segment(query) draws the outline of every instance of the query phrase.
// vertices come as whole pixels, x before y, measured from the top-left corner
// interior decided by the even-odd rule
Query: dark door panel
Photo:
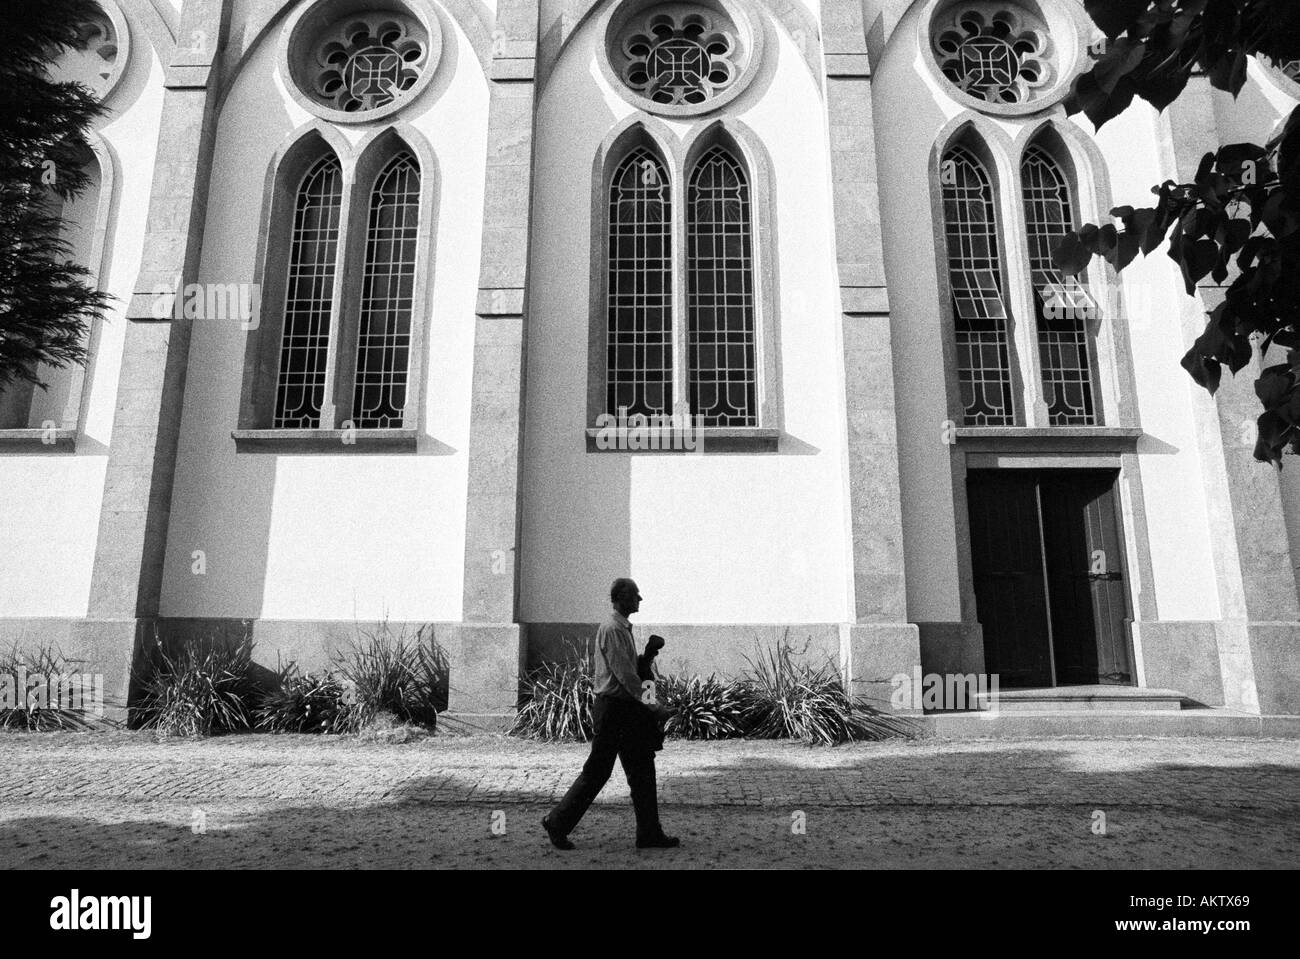
[[[1002,688],[1021,688],[1051,685],[1050,653],[1045,640],[1048,628],[1036,495],[1033,477],[1009,471],[972,471],[968,476],[968,494],[977,614],[984,633],[987,673],[998,675]]]
[[[978,617],[984,631],[987,671],[998,674],[1003,687],[1134,683],[1129,634],[1130,617],[1115,489],[1115,471],[1081,470],[971,470],[968,475],[972,557]]]

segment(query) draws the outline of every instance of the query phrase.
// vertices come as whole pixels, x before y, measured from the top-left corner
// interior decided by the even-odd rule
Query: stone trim
[[[177,277],[191,281],[197,274],[203,237],[210,171],[215,139],[214,88],[165,90],[140,272],[126,319],[154,319],[126,324],[116,401],[87,611],[92,618],[127,621],[155,615],[159,609],[165,551],[192,324],[186,321],[156,320],[152,312],[156,295],[159,284],[171,290]],[[173,49],[172,62],[180,66],[211,63],[229,27],[230,7],[215,0],[189,0],[181,12],[179,32],[182,37],[198,33],[212,40],[203,51]]]
[[[963,452],[1019,452],[1040,453],[1083,452],[1087,453],[1108,452],[1134,452],[1144,432],[1138,427],[957,427],[954,431],[956,441]]]
[[[870,69],[862,26],[862,7],[848,0],[831,0],[823,5],[826,35],[825,82],[833,196],[834,226],[841,315],[839,319],[845,395],[846,477],[851,538],[854,615],[858,623],[901,623],[907,616],[894,364],[889,297],[884,266]]]
[[[532,183],[534,96],[532,61],[537,47],[537,7],[528,0],[498,0],[493,32],[483,229],[474,340],[464,558],[463,615],[468,624],[511,624],[516,618],[519,585],[520,455],[523,438],[528,263]],[[504,61],[528,61],[529,69]]]
[[[418,429],[247,429],[231,431],[238,453],[270,452],[274,453],[307,452],[338,454],[379,452],[413,452],[417,449]]]
[[[698,448],[693,450],[659,449],[632,450],[624,449],[601,449],[597,442],[602,430],[597,428],[589,428],[585,431],[586,449],[588,453],[639,455],[665,454],[669,455],[723,453],[778,452],[781,430],[772,428],[716,427],[705,427],[697,432]]]
[[[55,452],[66,453],[75,451],[77,429],[66,429],[46,430],[38,428],[0,430],[0,455],[10,452],[32,453],[37,452]]]

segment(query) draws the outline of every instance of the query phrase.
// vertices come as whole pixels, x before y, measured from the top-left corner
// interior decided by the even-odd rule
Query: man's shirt
[[[594,679],[596,695],[602,695],[641,702],[641,681],[638,676],[636,662],[637,653],[629,621],[615,609],[597,629]]]

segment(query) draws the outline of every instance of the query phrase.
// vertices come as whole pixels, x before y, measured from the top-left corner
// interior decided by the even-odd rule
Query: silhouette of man
[[[597,631],[595,657],[595,701],[592,709],[594,732],[590,754],[579,776],[555,809],[541,821],[553,845],[565,851],[575,847],[568,837],[608,780],[618,757],[630,787],[637,825],[636,848],[671,848],[679,845],[679,839],[664,834],[658,816],[654,759],[659,722],[672,712],[643,701],[641,683],[637,673],[637,653],[628,617],[638,611],[642,598],[634,580],[619,577],[611,586],[612,613]]]

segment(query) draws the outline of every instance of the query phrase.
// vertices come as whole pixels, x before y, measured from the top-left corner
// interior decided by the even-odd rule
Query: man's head
[[[642,597],[635,581],[629,578],[618,578],[613,583],[610,590],[611,604],[625,617],[638,611]]]

